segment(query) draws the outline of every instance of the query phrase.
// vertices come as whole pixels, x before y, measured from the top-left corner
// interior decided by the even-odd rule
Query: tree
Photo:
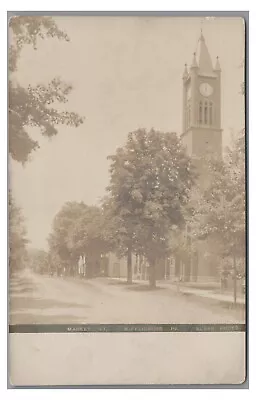
[[[105,227],[105,222],[103,212],[99,207],[93,206],[86,206],[78,219],[71,227],[68,233],[68,247],[71,253],[77,257],[82,254],[85,254],[87,259],[87,275],[91,277],[100,272],[100,264],[101,256],[107,253],[111,248],[111,244],[104,233]]]
[[[183,208],[188,201],[190,190],[193,185],[195,174],[190,159],[176,134],[159,132],[152,129],[148,132],[142,128],[129,134],[126,146],[117,150],[116,154],[109,157],[111,161],[110,172],[110,184],[108,188],[110,209],[117,226],[116,232],[120,245],[127,254],[128,281],[131,281],[131,269],[130,256],[132,252],[137,252],[146,256],[150,268],[149,281],[151,288],[156,286],[156,260],[170,250],[170,231],[173,226],[180,226],[183,222]]]
[[[105,221],[103,213],[99,207],[93,206],[88,206],[82,202],[67,202],[57,214],[54,219],[53,224],[53,228],[48,240],[49,244],[51,258],[53,263],[57,263],[63,268],[68,268],[77,263],[79,256],[83,254],[87,256],[88,265],[87,272],[89,276],[93,276],[97,271],[95,270],[96,266],[100,267],[100,260],[101,254],[108,252],[111,247],[110,242],[106,239],[105,230]]]
[[[23,217],[21,208],[16,205],[11,193],[9,193],[9,261],[10,275],[24,268],[24,263],[26,256],[26,246],[28,242],[26,235],[26,231],[24,221],[24,217]]]
[[[57,125],[64,124],[77,127],[83,122],[83,118],[74,112],[62,111],[58,111],[54,106],[58,103],[66,103],[68,100],[67,96],[72,91],[72,86],[62,82],[60,78],[55,78],[47,85],[39,84],[34,87],[30,85],[26,88],[22,87],[15,79],[15,73],[18,67],[18,60],[21,52],[24,45],[33,45],[35,50],[39,39],[43,39],[51,37],[55,37],[61,40],[69,40],[67,34],[58,29],[57,25],[51,17],[27,16],[17,16],[11,18],[9,22],[9,27],[11,31],[11,43],[9,49],[9,69],[10,73],[9,86],[9,151],[12,158],[17,161],[23,163],[27,162],[31,153],[39,147],[39,143],[30,136],[27,131],[27,127],[36,127],[40,129],[42,135],[50,137],[58,134]]]
[[[125,213],[128,211],[125,209],[118,209],[117,205],[111,196],[111,195],[104,198],[102,206],[104,218],[105,223],[104,224],[103,234],[105,239],[110,245],[110,249],[112,249],[119,258],[123,257],[127,257],[127,283],[132,283],[132,250],[135,250],[136,235],[134,229],[135,223],[135,219],[130,218],[129,224],[126,217],[126,225],[124,225]],[[139,253],[138,247],[138,243],[136,243],[136,252]]]
[[[244,138],[242,131],[234,142],[233,147],[227,150],[227,154],[225,160],[214,159],[208,160],[208,167],[210,172],[209,181],[209,185],[202,194],[201,200],[197,202],[197,206],[196,211],[191,219],[194,230],[198,239],[212,238],[217,245],[220,253],[223,257],[232,257],[233,261],[234,295],[234,303],[236,300],[237,259],[245,259],[245,161]]]
[[[45,250],[39,249],[28,249],[27,253],[28,255],[28,263],[33,271],[41,274],[48,273],[49,273],[50,269],[49,260],[49,255]]]
[[[52,231],[49,236],[48,240],[51,263],[57,268],[69,268],[71,264],[76,261],[68,245],[68,240],[69,232],[72,226],[77,222],[86,206],[83,202],[67,202],[56,215],[53,221]]]

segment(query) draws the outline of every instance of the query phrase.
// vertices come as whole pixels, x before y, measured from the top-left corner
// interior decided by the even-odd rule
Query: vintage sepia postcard
[[[9,382],[11,387],[27,386],[241,384],[246,380],[246,186],[245,75],[245,20],[240,16],[136,15],[52,15],[21,13],[9,16],[9,330]]]

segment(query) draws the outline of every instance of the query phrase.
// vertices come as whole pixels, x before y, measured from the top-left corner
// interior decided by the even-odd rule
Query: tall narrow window
[[[191,107],[189,103],[188,105],[188,128],[190,126],[191,114]]]
[[[206,124],[207,126],[208,122],[208,104],[209,103],[205,102],[204,107],[204,124]]]
[[[212,102],[210,102],[209,109],[209,124],[212,125],[213,123],[213,106]]]
[[[202,103],[200,100],[199,107],[199,124],[202,124]]]

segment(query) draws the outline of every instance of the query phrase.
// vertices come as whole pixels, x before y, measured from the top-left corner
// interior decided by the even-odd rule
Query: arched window
[[[206,124],[207,126],[208,122],[208,104],[206,101],[204,104],[204,124]]]
[[[214,103],[210,102],[209,109],[209,124],[212,125],[213,123],[213,104]]]
[[[202,103],[200,100],[199,107],[199,124],[202,124]]]

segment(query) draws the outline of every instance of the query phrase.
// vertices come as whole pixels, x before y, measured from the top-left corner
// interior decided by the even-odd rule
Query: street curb
[[[243,303],[236,303],[236,305],[231,301],[227,300],[210,297],[204,296],[198,294],[187,292],[183,292],[182,289],[179,293],[178,290],[177,292],[184,296],[191,296],[199,300],[218,305],[223,307],[231,309],[231,308],[235,310],[236,309],[245,309],[245,304]]]

